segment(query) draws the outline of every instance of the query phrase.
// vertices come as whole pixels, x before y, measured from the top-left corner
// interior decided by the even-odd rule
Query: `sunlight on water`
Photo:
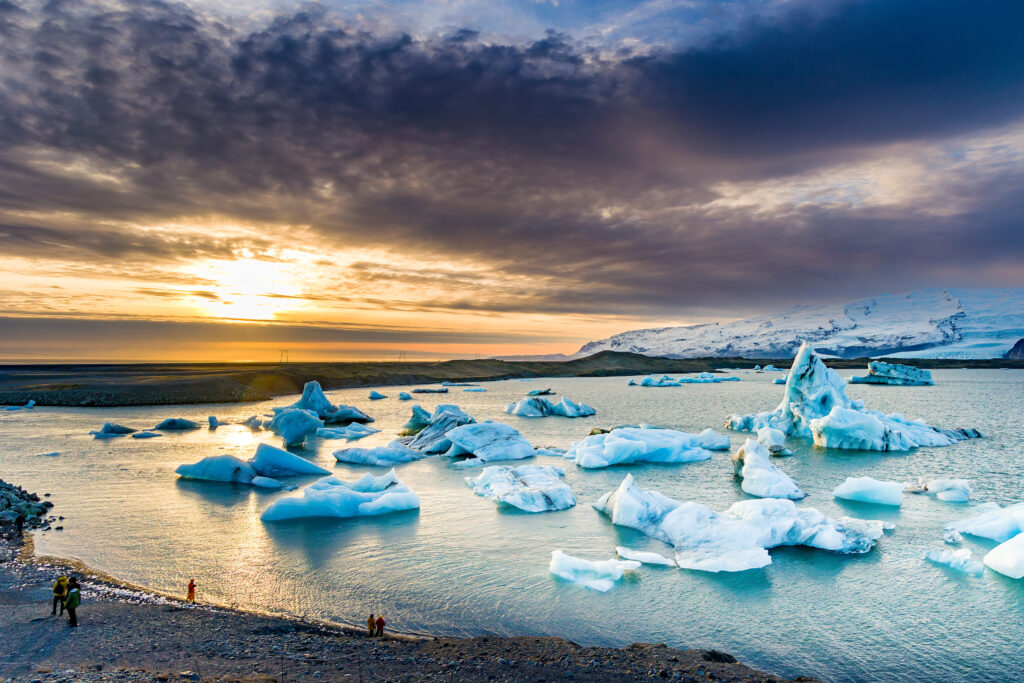
[[[38,553],[71,557],[135,583],[182,594],[189,577],[197,578],[200,599],[270,612],[357,623],[365,613],[382,611],[398,630],[457,635],[489,633],[558,635],[585,644],[627,644],[639,640],[688,647],[717,647],[782,675],[808,674],[831,680],[974,678],[993,681],[1017,678],[1024,662],[1024,584],[987,570],[982,578],[969,578],[924,562],[924,551],[942,548],[942,523],[967,515],[968,506],[908,494],[901,509],[836,501],[829,492],[848,475],[912,481],[918,476],[971,478],[976,502],[1024,502],[1024,371],[935,371],[936,387],[850,386],[849,393],[870,407],[924,419],[941,427],[979,427],[989,438],[903,454],[826,451],[790,438],[796,456],[776,461],[810,496],[802,503],[832,515],[892,520],[897,526],[867,555],[843,556],[806,548],[772,549],[773,564],[763,570],[721,575],[648,567],[607,594],[593,593],[553,579],[546,568],[553,548],[591,559],[610,559],[617,544],[665,553],[668,548],[632,530],[615,527],[589,505],[632,471],[641,487],[722,510],[743,497],[725,451],[702,463],[580,471],[567,461],[543,456],[537,462],[563,465],[580,505],[567,511],[533,515],[496,507],[464,486],[465,473],[436,457],[398,467],[399,477],[422,497],[422,510],[366,519],[263,524],[258,515],[282,493],[231,485],[178,480],[175,466],[225,452],[248,459],[260,440],[280,445],[274,435],[231,425],[150,439],[93,440],[87,433],[109,420],[143,429],[167,417],[241,419],[293,401],[291,396],[260,404],[99,409],[46,408],[0,415],[0,477],[52,498],[66,530],[36,533]],[[566,447],[596,426],[644,422],[693,431],[720,426],[728,413],[768,410],[777,404],[783,388],[770,383],[777,374],[741,373],[743,382],[663,388],[626,387],[627,378],[583,378],[486,383],[487,392],[416,396],[417,401],[396,401],[400,386],[380,390],[392,398],[370,402],[367,389],[327,392],[333,401],[356,405],[375,417],[383,432],[349,445],[385,445],[408,417],[412,404],[458,403],[479,420],[490,418],[515,425],[534,445]],[[596,417],[528,419],[504,415],[504,404],[544,385],[599,410]],[[347,443],[319,440],[297,451],[349,480],[385,469],[340,465],[330,454]],[[965,543],[979,560],[994,544],[969,538]],[[747,435],[730,433],[735,449]],[[37,455],[60,450],[58,458]]]

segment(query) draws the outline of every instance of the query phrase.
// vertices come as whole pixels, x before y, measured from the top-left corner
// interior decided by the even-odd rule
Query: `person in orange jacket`
[[[186,602],[189,603],[194,604],[196,600],[196,583],[194,579],[190,579],[187,588],[187,593]]]
[[[372,638],[375,634],[376,624],[375,620],[375,616],[372,612],[367,619],[368,634]]]
[[[378,615],[375,623],[376,625],[376,633],[378,637],[383,636],[384,632],[385,622],[383,615]]]

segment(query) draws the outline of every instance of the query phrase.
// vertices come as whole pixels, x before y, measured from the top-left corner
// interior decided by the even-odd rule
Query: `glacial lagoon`
[[[547,571],[553,549],[591,560],[613,558],[616,545],[671,555],[669,547],[630,529],[615,527],[590,505],[632,473],[640,487],[723,511],[745,496],[725,450],[706,461],[675,465],[633,465],[586,471],[561,458],[543,456],[517,463],[561,466],[580,504],[566,511],[532,514],[498,506],[469,489],[463,479],[479,472],[454,468],[446,458],[431,458],[398,466],[398,476],[421,498],[421,509],[381,517],[264,523],[258,517],[277,497],[294,494],[239,485],[179,480],[176,466],[223,453],[249,459],[260,441],[280,446],[280,437],[233,424],[206,430],[206,416],[236,421],[295,401],[289,396],[262,403],[121,408],[42,408],[0,414],[0,477],[51,497],[64,530],[35,533],[37,554],[80,559],[94,569],[161,591],[182,593],[189,578],[197,578],[201,600],[271,613],[350,623],[378,610],[400,631],[448,635],[527,634],[559,636],[582,644],[623,645],[638,641],[723,649],[748,663],[784,675],[812,675],[827,680],[1006,680],[1019,677],[1024,661],[1024,583],[987,570],[976,578],[924,561],[927,550],[944,550],[943,526],[983,502],[1024,502],[1024,371],[937,370],[934,387],[848,386],[849,395],[876,409],[924,419],[935,427],[977,427],[987,436],[944,447],[889,453],[821,449],[802,439],[786,439],[795,456],[774,460],[809,496],[799,503],[829,515],[879,519],[895,525],[867,555],[840,555],[804,547],[771,549],[771,566],[728,575],[647,566],[603,595],[560,580]],[[331,401],[357,406],[372,415],[380,432],[356,442],[315,439],[294,451],[349,481],[389,469],[337,464],[332,450],[388,444],[417,403],[431,411],[438,403],[456,403],[475,417],[513,424],[534,446],[566,448],[594,428],[641,422],[695,432],[711,427],[730,436],[733,451],[750,435],[723,429],[727,414],[767,411],[777,404],[784,388],[772,382],[783,373],[738,372],[742,381],[657,388],[627,387],[628,377],[568,378],[484,383],[485,393],[452,387],[447,394],[416,394],[413,401],[397,400],[404,387],[379,388],[389,398],[369,401],[369,388],[326,392]],[[912,482],[919,478],[967,477],[974,490],[972,503],[948,503],[929,496],[904,495],[902,508],[836,500],[830,491],[850,476]],[[541,387],[595,407],[598,415],[585,418],[525,418],[504,414],[505,404]],[[171,416],[204,423],[203,429],[147,439],[93,439],[88,432],[109,421],[145,429]],[[963,544],[980,560],[995,543],[966,536]],[[315,477],[289,481],[304,486]]]

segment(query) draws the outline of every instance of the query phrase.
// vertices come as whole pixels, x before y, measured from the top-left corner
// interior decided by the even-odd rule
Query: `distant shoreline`
[[[301,392],[304,383],[315,378],[327,390],[381,386],[431,384],[447,381],[467,382],[530,378],[621,376],[661,373],[713,372],[721,368],[749,369],[770,364],[783,371],[789,368],[792,359],[752,359],[725,357],[682,359],[651,357],[638,354],[603,351],[588,357],[567,361],[506,361],[494,359],[458,360],[439,362],[399,362],[193,363],[0,365],[0,405],[20,405],[32,400],[39,406],[96,407],[254,402]],[[1024,368],[1024,361],[1001,359],[974,360],[902,359],[900,363],[925,368]],[[834,368],[865,368],[869,359],[828,359],[827,364]]]

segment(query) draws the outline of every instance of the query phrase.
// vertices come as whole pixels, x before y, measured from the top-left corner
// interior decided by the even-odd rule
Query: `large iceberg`
[[[334,476],[323,478],[303,489],[300,496],[291,496],[277,499],[261,515],[262,521],[276,521],[301,518],[334,517],[339,518],[382,514],[420,508],[420,498],[397,478],[394,469],[379,477],[368,474],[356,482],[348,483]]]
[[[558,403],[553,403],[544,397],[528,397],[516,402],[506,404],[505,412],[522,417],[539,417],[558,416],[571,418],[592,416],[596,414],[596,410],[588,405],[582,403],[578,404],[563,396]]]
[[[614,582],[622,578],[625,573],[635,571],[640,568],[641,563],[637,561],[625,560],[619,560],[589,561],[566,554],[559,550],[554,550],[552,554],[549,570],[553,574],[563,579],[600,592],[607,592],[614,586]]]
[[[115,423],[107,422],[98,430],[94,430],[89,432],[95,439],[112,438],[121,437],[136,432],[137,430]]]
[[[945,446],[967,438],[981,437],[980,433],[972,429],[945,430],[932,427],[920,421],[907,419],[898,414],[886,414],[864,408],[863,402],[851,400],[847,395],[845,382],[834,370],[828,369],[806,341],[797,353],[787,380],[783,400],[775,410],[757,414],[731,415],[726,422],[727,427],[742,431],[756,431],[766,426],[777,429],[788,435],[812,438],[817,446],[834,448],[891,451],[927,446]]]
[[[400,463],[409,462],[427,457],[425,453],[409,448],[398,441],[394,441],[388,445],[369,448],[351,448],[338,450],[333,453],[334,457],[340,462],[378,466],[392,466]]]
[[[770,462],[770,453],[760,442],[748,438],[732,457],[736,474],[742,477],[741,490],[751,495],[764,498],[782,498],[794,500],[803,499],[805,495],[791,478]]]
[[[310,411],[323,420],[325,424],[343,424],[351,422],[373,422],[374,420],[362,411],[354,407],[341,404],[336,406],[329,401],[323,391],[318,381],[313,380],[306,383],[299,401],[289,406],[273,408],[274,412],[278,413],[290,409],[300,409]]]
[[[175,469],[176,473],[183,478],[190,479],[250,484],[258,474],[249,463],[234,456],[225,454],[207,457],[193,464],[182,464]]]
[[[279,488],[284,485],[272,478],[285,476],[326,475],[329,471],[298,456],[264,443],[257,445],[256,454],[247,461],[229,455],[209,456],[195,463],[181,465],[175,470],[182,478],[250,484],[268,488]]]
[[[1011,578],[1018,579],[1024,578],[1024,533],[1021,533],[995,547],[984,556],[983,563],[991,569]]]
[[[313,410],[294,408],[286,408],[277,412],[267,426],[274,432],[278,434],[283,438],[285,447],[302,445],[308,436],[315,434],[318,430],[324,427],[324,423]]]
[[[259,475],[272,478],[284,476],[317,475],[328,475],[329,471],[321,467],[285,450],[261,442],[257,447],[256,453],[248,462]]]
[[[882,481],[867,476],[863,477],[849,477],[833,490],[834,497],[848,500],[894,506],[900,506],[905,485],[900,482]]]
[[[475,423],[475,419],[455,405],[449,404],[439,404],[426,420],[427,424],[417,429],[414,436],[403,441],[406,446],[428,454],[445,453],[453,445],[447,436],[448,432],[459,426]],[[418,412],[415,406],[413,412],[413,418],[406,426],[417,420],[422,420],[427,411]],[[404,433],[409,433],[407,428]]]
[[[563,456],[572,460],[582,468],[599,468],[613,465],[640,462],[675,463],[690,462],[711,459],[711,450],[725,450],[729,448],[729,438],[708,429],[697,435],[669,429],[630,427],[618,427],[609,432],[591,435],[573,444]]]
[[[534,449],[530,444],[515,428],[505,424],[486,421],[482,423],[465,424],[454,428],[446,433],[446,439],[452,444],[444,455],[457,457],[466,456],[470,458],[457,463],[461,466],[473,466],[485,462],[505,460],[517,460],[531,457],[535,454]]]
[[[965,548],[957,550],[933,550],[925,552],[925,559],[934,563],[946,566],[952,569],[965,573],[973,575],[979,575],[983,573],[984,569],[982,563],[972,559],[970,550]]]
[[[466,477],[467,484],[480,496],[530,512],[540,512],[560,510],[575,506],[577,502],[570,487],[562,479],[565,470],[551,466],[526,465],[515,467],[506,465],[485,467],[478,477]]]
[[[431,424],[432,414],[417,404],[412,406],[412,414],[410,418],[401,428],[400,435],[405,436],[412,436],[417,434]]]
[[[716,572],[755,569],[772,563],[767,549],[782,545],[803,545],[848,554],[869,552],[883,533],[883,522],[848,518],[832,520],[813,508],[798,508],[792,500],[768,498],[740,501],[721,514],[699,503],[676,501],[653,491],[640,490],[631,475],[627,475],[619,488],[604,495],[593,505],[597,510],[609,516],[613,524],[633,528],[674,547],[676,563],[682,568]]]
[[[868,365],[868,376],[854,376],[850,378],[850,383],[857,384],[874,384],[919,386],[934,385],[933,379],[930,371],[900,364],[892,364],[882,361],[871,361]]]

